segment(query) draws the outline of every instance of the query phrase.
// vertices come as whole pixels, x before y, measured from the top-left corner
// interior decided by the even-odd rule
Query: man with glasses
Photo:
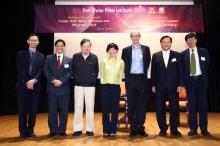
[[[17,93],[18,112],[19,120],[19,130],[20,134],[19,138],[22,139],[26,137],[31,137],[35,138],[36,136],[34,133],[34,128],[36,119],[36,115],[39,98],[40,91],[41,87],[40,86],[40,82],[42,75],[43,68],[45,57],[44,59],[44,55],[37,51],[36,52],[36,48],[39,43],[39,39],[38,35],[34,34],[30,34],[28,37],[27,42],[29,44],[29,48],[25,50],[17,52],[16,64],[18,72],[16,87],[15,89]]]
[[[210,134],[207,130],[208,121],[207,106],[207,100],[208,80],[208,76],[207,71],[209,64],[210,60],[209,55],[207,50],[203,48],[196,47],[197,39],[197,37],[195,33],[190,33],[185,36],[185,40],[189,48],[182,52],[181,53],[184,82],[186,90],[188,100],[189,122],[190,132],[189,130],[188,136],[193,136],[197,134],[198,122],[201,130],[201,134],[204,136],[210,136]],[[197,115],[197,111],[199,114],[199,119],[198,121]]]
[[[130,33],[130,37],[132,41],[132,45],[124,48],[122,51],[122,58],[125,64],[125,82],[127,94],[128,106],[128,120],[131,126],[130,127],[131,131],[129,135],[131,137],[133,137],[137,135],[135,134],[139,134],[145,137],[149,135],[145,132],[144,121],[145,123],[146,111],[146,96],[147,90],[146,92],[147,86],[147,72],[151,59],[150,50],[148,46],[142,45],[139,42],[139,41],[141,37],[140,32],[136,30],[135,30]]]

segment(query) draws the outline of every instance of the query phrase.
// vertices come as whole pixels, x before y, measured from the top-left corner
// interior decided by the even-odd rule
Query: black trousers
[[[101,85],[101,89],[102,107],[102,119],[103,129],[103,133],[116,133],[117,127],[118,115],[119,109],[120,91],[120,85],[107,84],[103,84]],[[110,111],[111,113],[111,120],[110,117]]]
[[[191,87],[192,88],[186,88],[186,90],[188,101],[189,119],[189,125],[190,129],[195,130],[197,130],[198,126],[198,122],[199,122],[200,129],[203,130],[207,130],[208,121],[208,117],[207,106],[208,106],[207,99],[207,89],[204,88],[204,84],[202,78],[202,76],[197,77],[199,78],[194,78],[192,77],[190,81]],[[199,113],[199,121],[198,121],[197,112]]]
[[[69,98],[69,94],[67,95],[58,96],[54,94],[48,94],[49,113],[48,120],[48,125],[50,129],[50,133],[65,133],[66,131],[67,122],[68,116],[68,108]],[[59,112],[59,117],[58,115]]]
[[[170,130],[173,131],[177,130],[177,126],[178,127],[180,122],[179,109],[179,98],[178,94],[177,89],[169,91],[170,90],[162,90],[156,89],[155,95],[156,103],[156,115],[158,124],[161,131],[167,131],[168,127],[168,126],[166,123],[166,100],[168,96],[169,104],[170,122]]]
[[[144,75],[130,75],[129,82],[126,87],[127,93],[128,111],[128,118],[130,125],[130,129],[133,131],[141,131],[145,129],[144,125],[146,116],[146,97],[147,89],[145,85],[144,84]]]
[[[17,91],[17,99],[18,107],[19,125],[19,130],[20,134],[24,134],[28,133],[30,134],[34,133],[34,129],[36,118],[37,109],[38,105],[40,91],[30,90],[26,90],[28,91]]]

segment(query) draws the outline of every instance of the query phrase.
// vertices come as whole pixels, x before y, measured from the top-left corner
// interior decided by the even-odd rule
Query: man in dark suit
[[[208,80],[208,76],[207,71],[210,61],[209,55],[207,50],[203,48],[196,47],[197,39],[197,37],[195,33],[190,33],[185,36],[185,40],[189,47],[190,48],[186,50],[182,52],[181,51],[182,66],[183,70],[184,82],[186,90],[188,100],[189,120],[189,124],[190,130],[188,134],[188,136],[193,136],[197,134],[198,122],[201,130],[201,134],[205,136],[210,136],[210,134],[207,130],[208,121],[207,106],[207,100]],[[199,123],[198,121],[197,114],[197,110],[199,113]]]
[[[67,136],[66,132],[66,128],[68,116],[68,106],[70,90],[70,79],[73,74],[72,64],[72,58],[68,57],[63,54],[64,53],[66,44],[64,40],[59,39],[55,42],[55,46],[56,54],[48,55],[45,62],[44,67],[44,72],[47,79],[48,80],[47,85],[48,98],[49,106],[49,110],[48,125],[50,129],[50,134],[49,132],[48,137],[50,137],[54,136],[58,134],[61,136]],[[58,117],[58,113],[59,111],[59,115]]]
[[[137,135],[135,134],[139,134],[143,136],[147,136],[149,135],[145,132],[144,121],[145,123],[146,113],[146,96],[147,90],[146,92],[147,86],[147,72],[150,62],[151,58],[149,46],[141,45],[139,41],[141,37],[140,32],[136,30],[135,30],[130,33],[130,37],[132,41],[132,45],[127,47],[122,50],[122,58],[125,64],[125,82],[127,94],[128,106],[128,119],[131,126],[130,127],[131,131],[129,135],[131,137],[133,137]]]
[[[178,92],[180,92],[182,88],[183,84],[181,61],[180,53],[170,50],[172,42],[172,38],[168,36],[163,36],[160,40],[161,48],[162,46],[162,51],[157,52],[153,54],[152,60],[151,73],[152,86],[152,90],[155,94],[156,104],[156,112],[157,120],[160,130],[159,135],[162,136],[168,135],[167,134],[168,125],[166,123],[166,102],[167,96],[169,101],[170,122],[170,126],[171,134],[175,135],[176,136],[181,136],[181,134],[177,129],[179,125],[180,121],[179,118],[179,96]]]
[[[29,45],[29,49],[21,51],[20,50],[17,54],[16,64],[18,72],[18,75],[15,89],[17,93],[18,112],[19,118],[19,130],[20,134],[19,138],[22,139],[26,137],[37,137],[34,133],[34,128],[36,119],[36,115],[39,98],[40,90],[40,82],[42,75],[44,60],[45,60],[44,55],[37,51],[36,52],[36,48],[39,43],[39,39],[38,35],[34,34],[30,34],[28,37],[27,42]]]

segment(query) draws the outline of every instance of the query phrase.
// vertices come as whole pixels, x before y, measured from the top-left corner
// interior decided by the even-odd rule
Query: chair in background
[[[125,115],[119,120],[118,121],[117,128],[121,127],[120,126],[120,124],[124,124],[126,125],[126,129],[129,123],[128,120],[128,113],[127,98],[125,84],[125,82],[122,82],[120,85],[121,91],[119,104],[119,108],[124,109],[124,111]]]
[[[186,91],[185,87],[183,87],[181,92],[179,94],[179,109],[182,110],[186,110],[187,123],[187,127],[189,124],[189,117],[188,113],[189,115],[188,110],[188,103],[187,98]],[[169,101],[167,101],[166,104],[166,108],[169,109]]]

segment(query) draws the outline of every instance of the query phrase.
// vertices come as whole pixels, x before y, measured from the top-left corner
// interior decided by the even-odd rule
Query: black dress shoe
[[[166,136],[167,135],[166,131],[160,131],[159,134],[159,136]]]
[[[202,135],[208,137],[212,135],[206,130],[205,130],[201,132]]]
[[[25,134],[20,134],[19,139],[23,139],[27,137],[26,136]]]
[[[94,133],[92,132],[87,131],[86,134],[89,136],[94,136]]]
[[[50,133],[46,136],[51,137],[52,137],[58,134],[56,133]]]
[[[67,134],[65,133],[57,133],[61,136],[67,136]]]
[[[83,133],[82,132],[82,131],[75,131],[73,134],[73,136],[78,136]]]
[[[131,131],[129,135],[129,137],[135,137],[137,133],[136,131]]]
[[[197,130],[191,130],[188,132],[188,136],[192,136],[197,135]]]
[[[144,130],[142,131],[138,131],[138,134],[142,135],[140,136],[148,137],[148,135]]]
[[[29,137],[36,138],[36,136],[33,132],[32,134],[27,133],[26,136]]]
[[[182,134],[177,130],[173,130],[172,129],[171,134],[177,136],[181,136]]]

